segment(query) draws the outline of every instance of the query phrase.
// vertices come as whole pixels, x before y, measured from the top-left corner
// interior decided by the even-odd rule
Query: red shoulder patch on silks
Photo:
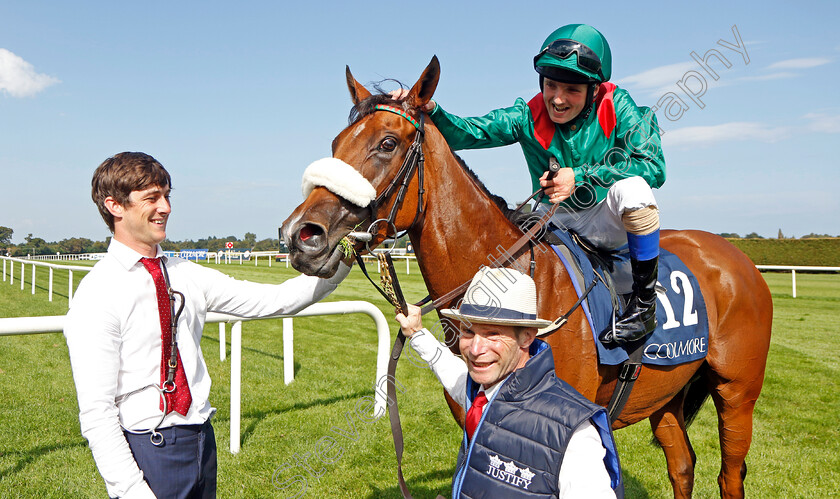
[[[531,111],[534,127],[534,131],[536,139],[544,149],[548,150],[555,132],[555,125],[548,115],[542,92],[538,94],[527,103]]]
[[[606,137],[609,138],[615,127],[617,122],[613,97],[614,91],[617,87],[615,84],[607,82],[600,84],[596,100],[598,102],[597,119]]]

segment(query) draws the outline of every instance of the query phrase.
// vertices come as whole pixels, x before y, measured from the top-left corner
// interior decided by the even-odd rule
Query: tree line
[[[47,242],[43,238],[35,237],[30,233],[24,238],[24,242],[16,245],[12,243],[13,229],[0,225],[0,246],[4,255],[19,257],[24,257],[29,255],[102,253],[106,252],[111,238],[107,237],[104,241],[96,241],[86,238],[69,238],[53,242]],[[225,249],[228,242],[233,243],[234,249],[254,251],[285,251],[285,246],[277,239],[270,238],[258,240],[256,234],[247,231],[242,239],[235,236],[218,237],[214,236],[193,240],[172,241],[167,239],[160,245],[164,251],[177,251],[189,249],[206,249],[210,251]]]
[[[737,233],[721,233],[717,235],[729,239],[798,239],[795,237],[785,237],[780,228],[779,229],[777,238],[766,238],[754,232],[741,236]],[[834,236],[835,235],[826,234],[810,233],[797,238],[800,239],[815,239],[836,238],[840,237],[840,235]]]
[[[23,243],[18,245],[12,244],[13,229],[0,225],[0,249],[4,255],[20,257],[30,255],[100,253],[106,252],[110,241],[110,236],[103,241],[96,241],[86,238],[70,238],[55,242],[47,242],[43,238],[35,237],[31,233],[26,236]],[[177,251],[191,249],[206,249],[210,251],[225,249],[228,242],[233,242],[234,249],[254,251],[275,251],[286,252],[286,246],[276,238],[269,238],[258,240],[256,234],[247,231],[242,239],[232,236],[220,237],[212,236],[195,240],[172,241],[167,239],[161,245],[165,251]],[[789,237],[785,237],[780,229],[777,238],[766,238],[754,232],[741,236],[736,233],[721,233],[720,236],[730,239],[796,239]],[[798,239],[816,239],[840,237],[826,234],[811,233],[803,236]],[[396,247],[405,247],[406,241],[402,237]]]

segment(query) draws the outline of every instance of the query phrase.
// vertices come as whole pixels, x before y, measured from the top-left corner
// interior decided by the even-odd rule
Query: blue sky
[[[663,2],[432,2],[417,3],[295,2],[63,2],[5,1],[0,6],[0,224],[14,229],[17,244],[29,233],[51,241],[77,236],[102,240],[109,234],[89,197],[92,170],[108,156],[127,150],[147,152],[160,160],[173,176],[173,211],[167,235],[174,240],[256,233],[259,238],[276,237],[276,228],[301,201],[300,178],[308,163],[330,154],[330,141],[346,125],[350,102],[344,79],[345,64],[363,84],[391,77],[412,85],[434,54],[440,59],[442,75],[435,98],[449,111],[469,117],[512,104],[516,97],[530,98],[539,90],[531,59],[549,32],[566,23],[585,22],[602,30],[613,48],[613,81],[629,90],[638,104],[653,106],[671,92],[686,105],[677,119],[657,110],[667,162],[667,182],[656,192],[664,226],[776,237],[778,230],[795,237],[814,232],[840,235],[839,156],[833,149],[840,141],[840,107],[835,98],[840,44],[835,25],[840,16],[838,2],[689,3]],[[466,152],[462,155],[492,191],[514,203],[531,193],[520,148],[516,147]],[[692,51],[702,57],[715,48],[731,66],[713,57],[708,64],[720,76],[716,82],[691,56]],[[683,80],[689,91],[706,92],[695,101],[676,83]]]

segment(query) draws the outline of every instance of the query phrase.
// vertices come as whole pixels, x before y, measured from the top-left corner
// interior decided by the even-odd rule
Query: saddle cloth
[[[677,256],[667,250],[660,248],[657,288],[657,329],[646,339],[641,362],[653,365],[676,365],[704,358],[708,350],[708,318],[705,303],[695,276]],[[628,360],[628,352],[622,347],[608,349],[598,339],[598,334],[612,323],[613,308],[610,291],[601,279],[597,279],[597,283],[581,306],[593,334],[600,364],[616,365]],[[563,245],[551,245],[571,276],[578,298],[595,278],[596,269],[585,251],[576,243],[568,232],[556,228],[553,233]],[[615,270],[621,274],[616,276],[617,280],[626,280],[627,270]],[[613,265],[613,269],[622,269],[630,265]],[[602,275],[608,270],[600,267],[596,270]],[[628,259],[626,252],[618,258]],[[619,307],[623,308],[624,302],[620,300]],[[622,310],[617,310],[619,316]]]

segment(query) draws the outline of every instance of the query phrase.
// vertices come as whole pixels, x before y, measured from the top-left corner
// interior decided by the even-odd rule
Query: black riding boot
[[[655,288],[658,271],[658,256],[650,260],[640,261],[631,258],[631,264],[633,283],[631,298],[623,313],[616,321],[614,332],[611,325],[600,334],[599,339],[606,346],[611,348],[641,339],[653,331],[656,327],[656,292]]]

